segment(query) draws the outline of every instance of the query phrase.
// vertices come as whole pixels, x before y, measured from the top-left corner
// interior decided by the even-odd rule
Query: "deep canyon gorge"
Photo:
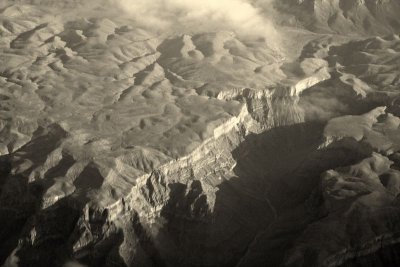
[[[317,266],[400,266],[400,16],[400,0],[232,0],[210,1],[168,0],[164,1],[106,0],[5,0],[0,2],[0,265],[7,267],[103,266],[108,267],[186,266],[190,267]]]

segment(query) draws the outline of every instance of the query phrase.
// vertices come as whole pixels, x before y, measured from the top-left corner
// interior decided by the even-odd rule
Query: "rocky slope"
[[[397,1],[283,1],[274,3],[275,11],[292,20],[277,29],[287,34],[281,41],[279,50],[272,39],[250,37],[232,29],[214,31],[160,32],[151,28],[139,27],[137,19],[111,7],[108,0],[96,5],[79,1],[6,1],[0,7],[0,85],[0,263],[5,266],[345,266],[398,265],[398,197],[400,180],[400,108],[398,99],[400,38],[392,32],[399,29],[394,14],[399,5]],[[261,11],[266,7],[255,0],[254,4]],[[314,15],[307,19],[303,14],[311,9]],[[382,37],[366,37],[375,33]]]
[[[310,30],[325,33],[329,32],[353,35],[378,35],[394,33],[398,31],[400,21],[397,15],[400,9],[400,3],[396,0],[302,0],[283,0],[275,3],[278,9],[285,13],[290,14],[284,23],[289,23],[298,26],[304,27]]]

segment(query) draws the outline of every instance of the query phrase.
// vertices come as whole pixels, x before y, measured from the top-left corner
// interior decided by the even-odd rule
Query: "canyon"
[[[166,2],[164,11],[161,1],[142,6],[134,1],[104,1],[7,0],[0,3],[0,263],[4,267],[55,266],[210,266],[398,266],[400,237],[400,17],[400,2],[396,0],[306,0],[256,1],[233,0],[230,6],[244,9],[241,17],[233,7],[223,11],[214,3],[189,3],[172,0]],[[146,14],[135,15],[139,6]],[[210,21],[205,23],[203,14],[210,15]]]

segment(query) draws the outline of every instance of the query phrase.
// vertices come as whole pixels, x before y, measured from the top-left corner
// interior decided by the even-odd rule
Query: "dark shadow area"
[[[260,134],[249,135],[233,152],[233,156],[237,163],[234,172],[236,176],[224,178],[217,191],[214,208],[209,207],[205,191],[200,182],[195,180],[188,184],[170,184],[170,199],[161,213],[165,223],[155,241],[167,266],[235,266],[240,262],[240,266],[279,266],[294,239],[309,223],[324,215],[320,213],[321,197],[314,194],[319,184],[321,173],[330,169],[355,163],[371,154],[372,150],[368,146],[359,145],[355,140],[346,140],[322,149],[318,148],[321,143],[324,124],[318,123],[306,123],[275,128]]]
[[[277,219],[267,228],[261,231],[249,249],[247,254],[241,261],[240,266],[280,266],[284,259],[292,244],[308,225],[326,216],[323,206],[323,199],[318,189],[321,175],[324,171],[342,166],[350,165],[358,162],[371,154],[372,150],[369,146],[360,144],[351,139],[347,139],[320,150],[317,150],[305,155],[303,160],[297,167],[278,177],[275,181],[274,186],[270,188],[269,194],[272,202],[276,207],[279,215]]]
[[[45,163],[51,153],[58,148],[67,133],[58,125],[54,124],[45,129],[40,127],[34,134],[31,141],[10,155],[0,157],[0,266],[4,262],[14,249],[20,247],[16,255],[19,259],[19,266],[28,267],[32,266],[51,267],[63,266],[65,262],[72,258],[72,247],[71,236],[73,236],[78,219],[82,217],[82,212],[86,202],[73,196],[65,197],[49,207],[42,209],[43,194],[54,184],[54,178],[64,176],[75,161],[70,155],[62,152],[62,159],[53,167],[43,173],[35,169]],[[75,182],[76,186],[82,189],[84,194],[88,188],[98,188],[102,185],[103,177],[89,164]],[[93,235],[96,235],[96,241],[102,240],[104,220],[100,222],[101,226],[95,227],[100,223],[91,219]],[[12,165],[19,166],[29,166],[25,169],[19,170],[15,173],[11,173]],[[29,175],[34,175],[34,180],[29,182]],[[109,241],[115,245],[117,243]],[[95,218],[100,216],[91,216]]]
[[[138,242],[139,245],[145,254],[147,258],[149,262],[143,263],[143,265],[148,266],[163,267],[167,266],[166,264],[159,253],[153,241],[148,235],[142,224],[140,223],[140,219],[136,213],[135,214],[132,218],[132,220],[128,223],[131,223],[133,230],[133,236],[137,238]]]
[[[20,248],[17,253],[20,266],[33,267],[39,266],[44,267],[60,267],[68,260],[70,249],[67,242],[81,214],[79,209],[73,207],[68,198],[64,198],[51,207],[42,210],[31,217],[25,226],[20,236],[23,241]]]
[[[44,28],[49,24],[45,23],[37,26],[31,30],[29,30],[20,34],[10,43],[10,47],[14,49],[24,48],[25,42],[26,42],[38,31]]]
[[[92,267],[96,266],[101,267],[127,267],[124,261],[119,254],[118,250],[124,239],[122,231],[118,230],[99,240],[97,240],[91,244],[92,247],[86,249],[87,256],[79,258],[80,262],[88,266]]]
[[[310,223],[326,216],[322,207],[322,198],[318,190],[321,173],[327,170],[356,163],[372,154],[372,149],[367,145],[352,139],[344,139],[322,148],[324,123],[305,123],[271,129],[261,134],[249,134],[231,154],[236,163],[232,173],[215,173],[221,180],[214,200],[201,181],[201,177],[196,177],[187,183],[161,184],[170,190],[168,203],[154,195],[158,189],[148,185],[148,198],[156,201],[152,205],[164,204],[158,223],[161,227],[156,238],[152,239],[137,214],[133,214],[127,232],[110,227],[106,220],[107,214],[94,214],[89,210],[89,221],[82,222],[85,201],[75,195],[64,198],[52,206],[42,210],[37,210],[46,187],[52,185],[48,180],[55,175],[65,175],[67,168],[57,165],[46,172],[43,184],[30,183],[23,176],[6,179],[2,187],[1,203],[9,203],[0,207],[0,218],[3,228],[0,234],[3,261],[17,245],[18,237],[23,239],[22,247],[17,254],[23,266],[61,266],[72,257],[90,266],[135,266],[124,262],[119,249],[125,242],[134,240],[143,252],[147,266],[206,266],[210,267],[251,266],[280,266],[295,240]],[[103,178],[95,166],[89,164],[74,183],[81,190],[101,187]],[[73,251],[72,245],[81,237],[84,230],[86,226],[92,236],[87,246],[78,251]],[[64,155],[63,164],[70,166],[75,162],[72,158]],[[10,167],[3,157],[2,173],[9,173]],[[166,180],[156,176],[154,182],[161,183]],[[20,188],[20,192],[4,190],[12,188]],[[22,194],[20,200],[15,194]],[[15,199],[19,199],[20,203],[15,204]]]
[[[81,174],[77,177],[73,183],[76,188],[75,194],[76,192],[80,197],[81,198],[82,198],[84,202],[88,202],[90,200],[86,195],[87,192],[94,189],[98,189],[102,186],[104,179],[104,178],[97,168],[94,163],[89,163],[83,170]]]
[[[106,267],[118,266],[122,267],[126,266],[118,251],[119,247],[124,239],[123,232],[114,228],[109,226],[106,221],[107,213],[99,214],[95,214],[89,210],[89,220],[85,222],[83,211],[83,204],[78,202],[74,198],[69,196],[62,199],[52,206],[34,214],[28,221],[19,237],[21,238],[20,248],[16,255],[19,259],[19,266],[34,267],[63,267],[65,263],[70,262],[76,259],[87,266]],[[89,227],[90,237],[85,241],[88,241],[88,245],[84,247],[82,251],[74,251],[73,245],[79,240],[84,233],[81,231],[85,224]]]
[[[18,240],[18,236],[30,214],[29,208],[34,208],[29,206],[21,209],[23,205],[16,204],[17,208],[10,208],[11,195],[9,194],[4,195],[3,188],[8,186],[7,184],[11,182],[8,180],[11,170],[11,164],[9,155],[0,157],[0,226],[0,263],[1,265],[16,247]],[[15,179],[15,182],[24,183],[28,182],[22,177]]]
[[[400,244],[397,244],[388,246],[382,248],[375,252],[365,256],[363,256],[346,261],[344,264],[340,265],[340,267],[395,267],[399,266],[400,260]]]
[[[58,147],[62,139],[66,137],[66,132],[58,125],[54,124],[45,129],[41,128],[37,129],[34,133],[31,141],[16,151],[9,155],[1,157],[0,164],[0,236],[0,263],[4,262],[8,256],[17,246],[19,237],[27,226],[27,223],[40,207],[45,190],[54,183],[48,179],[38,179],[30,183],[28,178],[30,174],[34,173],[36,168],[44,163],[47,159],[48,155]],[[15,174],[11,174],[11,164],[26,166],[30,166],[24,170],[16,170],[20,173]],[[30,159],[29,163],[23,159]],[[36,176],[40,174],[35,173]]]

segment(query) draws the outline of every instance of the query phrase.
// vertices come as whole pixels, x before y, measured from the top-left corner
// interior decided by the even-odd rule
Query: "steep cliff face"
[[[101,200],[92,204],[86,203],[91,197],[93,202],[98,196],[83,193],[96,189],[95,181],[98,181],[97,189],[101,187],[104,179],[98,167],[92,163],[81,167],[79,174],[72,183],[78,189],[65,196],[54,195],[50,202],[42,194],[49,195],[48,187],[56,185],[49,174],[67,175],[76,164],[72,158],[59,152],[51,164],[49,158],[38,159],[33,167],[22,170],[6,170],[7,182],[2,187],[2,208],[18,209],[18,214],[6,231],[7,235],[3,237],[2,251],[10,253],[16,245],[18,250],[17,255],[23,266],[51,266],[60,264],[71,255],[91,265],[100,263],[108,266],[108,257],[120,256],[125,264],[131,265],[139,262],[157,265],[159,261],[171,266],[175,264],[194,265],[199,263],[212,266],[229,265],[238,260],[257,231],[274,219],[276,215],[267,198],[258,196],[252,192],[259,189],[257,181],[238,182],[234,170],[236,161],[231,153],[241,142],[248,131],[247,127],[258,130],[260,123],[253,120],[245,107],[240,116],[225,123],[214,130],[214,136],[205,141],[202,145],[186,156],[162,165],[150,173],[138,177],[128,192],[114,202]],[[42,143],[38,140],[26,146],[35,149],[51,145],[51,139],[55,138],[54,147],[63,131],[57,128],[52,132],[41,135]],[[18,154],[27,155],[23,147],[6,160],[19,164],[15,159]],[[239,216],[244,219],[233,225],[230,218]],[[6,209],[4,218],[10,218],[11,211]],[[237,213],[237,209],[244,211],[249,204],[252,208],[245,212]],[[15,229],[17,219],[21,220],[20,228]],[[20,237],[17,245],[14,234]],[[24,176],[34,176],[37,172],[37,179]],[[19,184],[13,183],[16,179],[20,180]],[[40,173],[44,173],[43,178],[39,178]],[[291,123],[297,123],[297,118]],[[104,258],[95,258],[99,255]]]
[[[360,38],[364,35],[391,33],[398,28],[399,3],[395,1],[275,1],[275,12],[282,12],[282,18],[293,18],[282,30],[289,35],[279,51],[267,37],[254,38],[232,31],[165,33],[135,27],[137,19],[121,14],[106,1],[89,10],[85,6],[93,4],[80,1],[24,1],[0,3],[0,57],[5,63],[0,68],[0,262],[6,266],[68,266],[76,264],[91,266],[289,266],[369,266],[368,261],[394,266],[398,265],[399,222],[400,162],[398,72],[399,37],[394,34],[384,37]],[[301,53],[292,53],[286,58],[284,52],[294,47]],[[358,36],[356,41],[351,41],[354,31]]]
[[[284,78],[285,74],[269,78],[263,75],[265,65],[270,63],[273,69],[279,70],[279,60],[265,42],[243,43],[233,33],[223,32],[166,37],[153,37],[149,32],[129,27],[130,20],[115,21],[98,14],[88,19],[59,16],[48,11],[49,5],[14,5],[10,3],[2,9],[2,47],[9,52],[3,55],[7,63],[1,70],[1,154],[1,235],[0,250],[1,262],[23,266],[62,266],[70,260],[78,260],[93,266],[129,265],[152,266],[181,264],[194,265],[198,262],[215,266],[236,262],[256,232],[274,218],[273,208],[268,206],[268,199],[252,197],[250,192],[257,189],[254,183],[247,185],[248,189],[242,192],[234,174],[235,161],[232,152],[250,132],[260,132],[275,125],[266,121],[241,99],[216,98],[220,92],[229,92],[233,87],[270,84]],[[291,103],[299,97],[288,92],[272,101],[266,96],[259,105],[276,122],[280,114],[274,110],[292,109]],[[294,124],[302,120],[301,109],[295,110],[280,123]],[[254,206],[233,225],[231,219],[237,216],[237,204],[241,210]],[[280,108],[279,101],[289,103]],[[246,67],[238,72],[237,66]],[[250,95],[248,101],[257,98]],[[219,193],[222,186],[227,188]]]

